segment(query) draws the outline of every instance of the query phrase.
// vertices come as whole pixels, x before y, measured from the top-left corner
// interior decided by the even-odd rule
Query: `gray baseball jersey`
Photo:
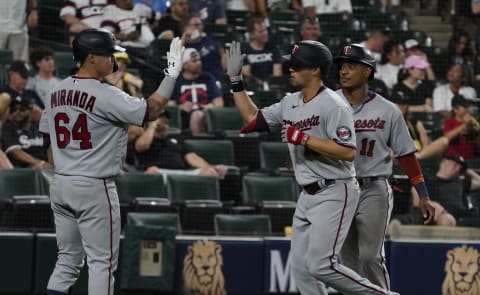
[[[396,105],[379,95],[373,92],[369,92],[368,97],[360,104],[352,106],[353,112],[355,132],[357,139],[357,154],[354,162],[356,171],[358,177],[383,176],[389,176],[392,171],[392,161],[390,155],[390,150],[392,150],[395,157],[404,155],[417,151],[409,133],[401,112]],[[339,96],[343,98],[346,103],[348,102],[341,89],[336,91]]]
[[[341,145],[356,148],[356,142],[355,135],[353,131],[353,122],[350,108],[333,90],[324,87],[311,101],[304,102],[301,92],[296,92],[286,96],[278,103],[262,109],[261,111],[269,126],[276,126],[280,125],[284,126],[293,125],[302,131],[309,135],[323,139],[332,139]],[[301,185],[305,185],[323,179],[347,179],[355,176],[355,171],[352,162],[335,160],[318,153],[312,151],[302,145],[298,145],[288,144],[297,182]]]
[[[127,128],[129,124],[142,125],[146,117],[147,104],[146,100],[133,97],[114,87],[94,79],[85,79],[69,77],[57,85],[52,92],[50,99],[45,102],[45,108],[40,123],[40,132],[50,134],[52,151],[55,165],[55,172],[64,175],[74,175],[101,178],[110,177],[119,173],[122,163],[126,156]]]

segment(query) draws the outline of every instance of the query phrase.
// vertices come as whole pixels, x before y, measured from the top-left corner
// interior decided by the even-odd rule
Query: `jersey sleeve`
[[[269,126],[277,126],[282,124],[282,101],[261,109],[262,114],[266,121]]]
[[[50,133],[48,125],[48,116],[47,111],[45,108],[42,112],[42,113],[39,124],[39,132],[41,132],[45,134],[49,134]]]
[[[136,125],[140,126],[143,125],[147,109],[147,103],[145,99],[131,96],[124,92],[112,86],[108,86],[108,87],[104,94],[104,99],[100,99],[97,111],[104,117],[112,121]]]
[[[401,112],[398,108],[392,108],[392,119],[390,137],[389,139],[390,145],[395,157],[398,157],[412,153],[416,151],[416,148],[409,132],[405,121]]]
[[[356,148],[356,140],[353,121],[353,116],[352,111],[348,107],[338,106],[338,107],[327,110],[324,116],[324,124],[325,124],[328,137],[336,142],[341,145]]]

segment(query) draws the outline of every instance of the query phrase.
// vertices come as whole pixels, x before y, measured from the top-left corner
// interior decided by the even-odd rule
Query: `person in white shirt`
[[[34,49],[33,49],[30,55],[30,61],[37,73],[34,77],[30,77],[25,88],[35,91],[44,103],[50,94],[51,91],[61,80],[54,75],[55,65],[53,57],[53,51],[48,47],[40,46]]]
[[[352,5],[350,0],[331,0],[327,1],[323,0],[303,0],[302,3],[304,10],[305,15],[308,16],[313,17],[319,14],[339,13],[345,13],[352,14]]]
[[[459,94],[463,95],[466,99],[473,100],[477,100],[477,94],[474,88],[470,86],[467,86],[469,79],[469,71],[466,65],[458,64],[453,64],[449,69],[447,73],[447,83],[441,85],[436,87],[433,92],[433,111],[439,113],[443,118],[447,118],[451,117],[452,105],[452,99],[455,94]]]
[[[101,22],[103,18],[104,10],[107,5],[109,1],[107,0],[98,0],[94,1],[88,0],[71,0],[69,1],[65,1],[63,6],[60,10],[60,18],[65,21],[68,26],[70,33],[74,34],[84,30],[88,28],[99,28]]]
[[[403,68],[403,64],[405,60],[405,50],[402,43],[395,40],[391,40],[386,42],[383,49],[382,59],[381,64],[377,66],[377,71],[375,74],[375,78],[382,80],[390,92],[393,87],[398,81],[398,72]]]

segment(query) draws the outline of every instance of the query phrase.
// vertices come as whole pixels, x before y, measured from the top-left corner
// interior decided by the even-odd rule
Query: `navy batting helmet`
[[[332,55],[330,51],[323,43],[316,41],[307,41],[301,41],[297,43],[292,45],[290,55],[283,56],[285,59],[290,60],[290,67],[307,68],[313,68],[318,67],[321,69],[321,73],[322,77],[326,77],[330,69],[332,62]]]
[[[113,34],[109,31],[102,29],[87,29],[77,34],[72,44],[73,50],[74,61],[82,63],[86,57],[89,53],[106,54],[112,54],[115,52],[124,52],[125,49],[115,44],[115,40]]]
[[[372,73],[369,78],[369,80],[373,80],[374,73],[376,70],[376,62],[375,58],[371,55],[370,51],[363,46],[356,44],[352,44],[343,47],[340,55],[334,58],[334,62],[338,65],[342,62],[352,62],[361,63],[366,65],[372,68]]]

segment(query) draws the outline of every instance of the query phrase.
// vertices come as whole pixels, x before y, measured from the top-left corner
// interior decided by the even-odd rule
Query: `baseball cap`
[[[443,156],[443,158],[448,159],[454,161],[462,166],[462,170],[466,170],[468,168],[467,165],[467,164],[462,156],[455,154],[447,154]]]
[[[407,40],[406,40],[404,44],[406,49],[408,50],[419,46],[419,42],[417,40],[413,39],[409,39]]]
[[[30,109],[33,107],[33,103],[31,99],[28,97],[19,95],[10,100],[10,107],[12,110],[15,106],[19,105],[27,108]]]
[[[8,70],[10,71],[17,72],[21,77],[25,79],[28,78],[29,74],[29,68],[27,64],[23,61],[19,60],[16,60],[12,62]]]
[[[417,55],[411,55],[405,60],[404,67],[407,69],[415,68],[420,69],[425,69],[429,67],[431,65],[421,57]]]
[[[408,104],[409,98],[403,91],[397,91],[393,92],[390,98],[390,101],[397,104]]]
[[[454,106],[458,106],[469,107],[471,104],[472,106],[472,101],[469,100],[464,97],[463,95],[459,94],[455,94],[452,99],[451,103],[452,107]]]
[[[184,52],[182,58],[182,64],[184,64],[188,62],[193,58],[199,56],[199,52],[194,48],[186,48]]]

